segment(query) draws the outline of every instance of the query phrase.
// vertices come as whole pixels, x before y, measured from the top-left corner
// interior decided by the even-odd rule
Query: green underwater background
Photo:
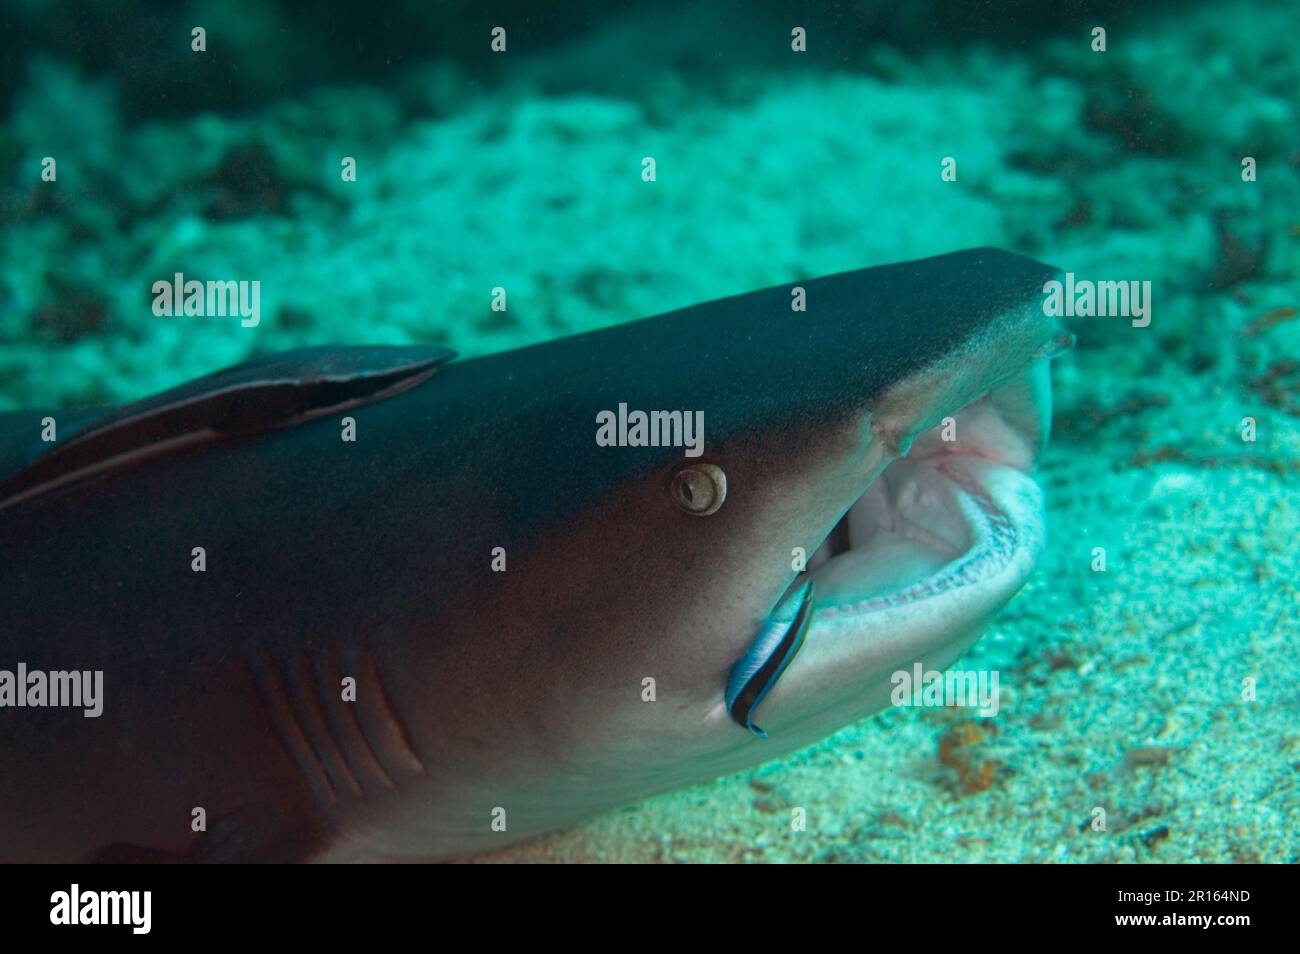
[[[1001,712],[989,721],[952,709],[895,709],[872,716],[797,754],[713,783],[664,795],[488,857],[499,861],[780,862],[1293,862],[1300,858],[1300,108],[1300,5],[1292,0],[1135,3],[656,2],[311,4],[286,0],[84,3],[0,0],[5,50],[0,63],[0,410],[126,402],[264,352],[315,344],[432,343],[477,356],[794,280],[989,244],[1025,254],[1092,280],[1151,281],[1151,324],[1096,317],[1066,320],[1079,344],[1053,363],[1055,430],[1040,476],[1048,497],[1050,549],[1027,588],[1001,613],[961,665],[1001,671]],[[180,271],[190,280],[259,279],[261,322],[153,314],[151,285]],[[790,807],[807,808],[808,831],[791,831]],[[506,28],[507,51],[490,50],[494,26]],[[806,52],[791,50],[791,29],[806,28]],[[341,157],[355,158],[356,181],[342,181]],[[206,51],[191,50],[192,27],[206,29]],[[508,310],[492,310],[494,287],[508,290]],[[56,181],[41,180],[45,156],[57,160]],[[645,156],[656,159],[656,181],[642,180]],[[956,159],[956,181],[941,176],[944,157]]]

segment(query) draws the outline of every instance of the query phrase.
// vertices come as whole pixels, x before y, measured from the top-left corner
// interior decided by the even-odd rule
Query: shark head
[[[670,484],[670,496],[681,497],[683,481],[725,498],[704,518],[685,521],[679,549],[731,553],[760,592],[736,581],[711,603],[767,612],[733,629],[724,654],[732,657],[722,701],[710,707],[704,724],[721,729],[743,726],[781,751],[803,744],[888,704],[901,674],[941,669],[956,659],[1025,583],[1045,542],[1042,494],[1031,473],[1051,430],[1049,360],[1073,341],[1042,308],[1043,286],[1057,271],[1028,259],[993,249],[979,249],[906,264],[830,276],[804,285],[809,312],[791,316],[752,300],[751,325],[764,327],[789,370],[766,369],[767,428],[748,420],[732,430],[722,410],[715,417],[716,441],[695,461],[683,462]],[[737,743],[736,759],[744,762],[748,740]],[[716,680],[717,651],[707,660]]]
[[[379,663],[423,761],[441,768],[400,839],[386,839],[381,853],[399,855],[415,844],[465,852],[503,843],[480,824],[494,804],[510,808],[512,838],[560,827],[598,811],[753,765],[810,743],[889,704],[896,673],[952,664],[1027,580],[1044,545],[1043,497],[1031,474],[1050,431],[1048,360],[1071,341],[1043,307],[1043,286],[1057,270],[1006,251],[978,249],[770,288],[527,348],[449,365],[428,384],[394,400],[374,444],[411,449],[384,462],[385,581],[416,635],[411,655],[388,649]]]
[[[1071,341],[1042,307],[1044,284],[1058,273],[1051,267],[997,249],[977,249],[919,261],[857,271],[760,291],[541,346],[528,366],[546,368],[554,344],[551,384],[537,400],[570,449],[549,477],[532,476],[541,496],[529,513],[546,541],[546,569],[522,568],[511,586],[529,589],[530,627],[540,615],[567,635],[525,655],[531,674],[548,673],[549,685],[529,719],[546,724],[549,706],[563,704],[578,731],[558,743],[579,775],[614,779],[608,803],[721,774],[806,744],[889,704],[894,673],[951,664],[1025,583],[1044,544],[1043,498],[1031,472],[1050,431],[1049,359]],[[702,441],[672,443],[669,420],[654,411],[680,412],[687,436],[702,423]]]

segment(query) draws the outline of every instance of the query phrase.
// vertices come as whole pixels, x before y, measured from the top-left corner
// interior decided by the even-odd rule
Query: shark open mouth
[[[1005,459],[998,444],[965,445],[942,442],[941,425],[918,438],[910,454],[891,463],[842,517],[808,563],[820,613],[867,612],[937,595],[998,572],[1011,560],[1019,543],[1015,513],[1031,504],[1023,493],[1023,483],[1031,480],[1024,469]],[[987,396],[955,417],[958,430],[968,419],[996,414]]]
[[[926,600],[952,599],[960,590],[986,586],[990,593],[950,608],[956,624],[965,614],[995,611],[1022,583],[1042,543],[1042,495],[1029,473],[1046,437],[1050,410],[1045,361],[1025,374],[996,387],[914,439],[906,453],[890,461],[860,497],[842,515],[808,562],[808,570],[779,603],[772,617],[731,672],[724,700],[734,721],[764,738],[766,734],[753,723],[754,711],[794,660],[815,617],[823,626],[840,622],[857,629],[859,620]]]

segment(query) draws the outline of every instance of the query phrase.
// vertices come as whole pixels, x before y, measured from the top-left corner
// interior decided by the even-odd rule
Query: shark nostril
[[[691,464],[676,472],[671,483],[671,494],[680,507],[689,514],[700,516],[709,515],[717,511],[725,500],[727,487],[725,473],[718,466],[711,464]]]

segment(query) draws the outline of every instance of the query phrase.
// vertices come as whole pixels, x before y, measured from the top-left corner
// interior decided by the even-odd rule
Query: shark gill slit
[[[392,792],[396,786],[359,728],[352,711],[354,704],[342,700],[342,682],[336,666],[331,668],[328,664],[336,659],[336,654],[319,653],[315,657],[315,679],[311,682],[315,689],[316,703],[325,716],[330,732],[352,774],[366,794],[376,788]],[[331,699],[331,685],[335,688]]]
[[[424,774],[424,766],[409,747],[404,727],[397,718],[374,663],[367,653],[355,655],[348,675],[356,675],[356,702],[342,700],[341,676],[329,663],[342,658],[316,655],[316,665],[306,653],[299,651],[282,660],[261,654],[248,664],[280,744],[302,773],[317,803],[328,810],[344,795],[357,799],[398,790],[400,781]]]
[[[346,667],[346,673],[356,676],[357,700],[352,710],[362,740],[395,784],[400,780],[425,775],[425,766],[415,752],[408,729],[398,714],[386,689],[372,653],[345,648],[341,654],[341,661]]]
[[[334,788],[309,743],[293,711],[280,667],[274,660],[267,656],[258,655],[246,661],[247,668],[266,708],[267,717],[283,748],[301,772],[316,803],[327,810],[336,800]]]
[[[364,794],[361,784],[352,773],[338,740],[333,737],[313,685],[312,665],[304,652],[299,651],[291,655],[286,667],[287,681],[298,722],[318,761],[331,781],[336,793],[346,792],[357,799]]]

